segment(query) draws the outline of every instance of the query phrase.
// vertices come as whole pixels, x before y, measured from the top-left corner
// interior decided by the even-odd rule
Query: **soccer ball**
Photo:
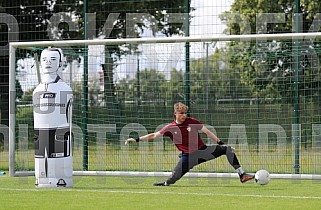
[[[269,183],[270,179],[270,175],[268,171],[263,169],[261,170],[260,170],[255,173],[255,178],[254,176],[256,183],[257,183],[261,185],[265,185]]]

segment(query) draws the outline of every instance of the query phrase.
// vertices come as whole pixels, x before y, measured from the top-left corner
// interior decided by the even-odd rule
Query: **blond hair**
[[[188,106],[187,106],[184,104],[180,102],[176,103],[174,105],[174,111],[177,113],[181,113],[189,111],[188,110]]]

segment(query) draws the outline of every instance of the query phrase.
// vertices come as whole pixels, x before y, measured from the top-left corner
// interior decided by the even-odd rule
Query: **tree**
[[[241,76],[243,83],[249,85],[252,90],[252,95],[260,97],[272,97],[276,98],[281,97],[286,102],[291,103],[294,95],[294,72],[295,68],[293,64],[294,56],[293,52],[294,46],[292,40],[285,41],[275,40],[264,42],[257,42],[255,40],[246,44],[238,42],[232,42],[226,47],[233,55],[237,55],[238,59],[234,64],[239,66],[241,70]],[[228,27],[225,32],[231,34],[279,33],[291,33],[295,28],[294,15],[295,11],[296,1],[281,0],[260,0],[256,1],[244,0],[236,0],[231,7],[231,11],[224,13],[220,18],[226,22]],[[310,95],[315,94],[320,95],[320,90],[317,88],[320,83],[319,74],[319,57],[317,51],[320,44],[316,41],[303,40],[298,47],[299,65],[299,82],[300,94],[307,94],[306,90],[312,91]],[[321,16],[318,13],[321,8],[319,1],[314,0],[310,1],[306,0],[301,0],[299,11],[300,17],[298,32],[314,32],[319,30],[319,21]],[[274,23],[270,23],[264,26],[264,13],[280,13],[273,17]],[[270,18],[276,14],[268,14]],[[229,62],[235,62],[234,60]]]
[[[122,1],[118,3],[110,3],[102,1],[92,2],[89,4],[88,11],[96,14],[96,32],[97,36],[103,36],[104,38],[113,39],[133,37],[136,38],[140,37],[144,30],[151,30],[153,35],[160,33],[166,36],[170,36],[174,34],[184,34],[184,29],[183,27],[184,19],[176,18],[175,22],[170,22],[169,19],[170,13],[178,13],[183,14],[187,5],[184,5],[186,1],[180,0],[177,1],[165,0],[159,1]],[[105,51],[106,55],[105,60],[105,64],[103,64],[104,78],[105,100],[114,103],[115,86],[113,82],[113,78],[116,61],[122,56],[128,54],[137,54],[137,45],[122,45],[120,46],[105,46]],[[107,25],[112,22],[112,25]],[[109,20],[116,20],[114,21],[107,21]]]
[[[165,94],[167,90],[165,86],[163,85],[166,83],[164,74],[160,72],[158,72],[154,69],[144,69],[139,71],[139,74],[137,71],[135,78],[134,78],[130,80],[125,78],[125,79],[120,80],[120,81],[116,86],[117,90],[121,92],[125,92],[125,98],[130,99],[137,100],[157,100],[161,98],[161,95]],[[138,73],[140,78],[138,83]],[[140,96],[140,98],[137,97]]]
[[[167,91],[171,94],[169,99],[173,102],[182,101],[183,101],[185,97],[184,92],[184,79],[185,79],[184,75],[184,71],[181,69],[178,70],[174,68],[170,71],[170,78],[171,78],[168,82],[167,87],[168,85],[169,91]]]
[[[20,1],[8,1],[0,0],[0,6],[1,12],[12,15],[17,20],[19,28],[19,40],[24,41],[45,40],[49,37],[46,29],[49,17],[56,11],[51,10],[49,4],[39,4],[39,1],[32,0]],[[0,57],[0,95],[1,125],[9,125],[8,119],[9,117],[9,113],[8,109],[9,105],[9,59],[8,54],[2,54]],[[0,28],[0,32],[1,46],[6,46],[8,43],[8,36],[11,36],[7,25],[2,24]],[[12,31],[12,33],[17,33],[16,31]],[[13,41],[19,41],[17,40],[10,40]]]

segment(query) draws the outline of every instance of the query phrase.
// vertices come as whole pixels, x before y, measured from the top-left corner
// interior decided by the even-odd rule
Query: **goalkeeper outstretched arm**
[[[216,135],[204,126],[203,126],[201,130],[201,131],[207,135],[207,137],[211,138],[211,139],[217,143],[217,144],[222,145],[225,143],[219,139]]]
[[[125,141],[125,145],[126,145],[139,142],[140,141],[147,141],[152,140],[162,135],[160,132],[154,132],[156,133],[152,133],[136,138],[130,138]]]

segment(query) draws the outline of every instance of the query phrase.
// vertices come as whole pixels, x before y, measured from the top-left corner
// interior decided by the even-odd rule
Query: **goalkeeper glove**
[[[217,144],[220,145],[225,145],[225,143],[224,142],[220,140]]]
[[[128,145],[134,143],[139,142],[139,138],[133,139],[135,138],[130,138],[125,141],[125,145]]]

